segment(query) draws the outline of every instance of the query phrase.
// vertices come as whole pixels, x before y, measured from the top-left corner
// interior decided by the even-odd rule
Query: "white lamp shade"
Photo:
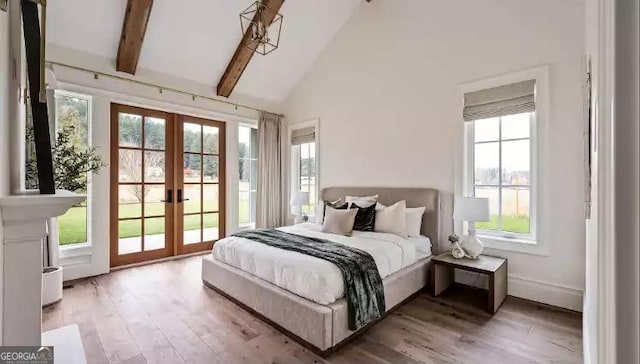
[[[456,197],[454,205],[454,212],[453,216],[455,220],[462,221],[476,222],[481,221],[490,221],[489,202],[488,198],[464,197]]]
[[[308,205],[310,197],[309,192],[297,191],[293,193],[292,194],[290,204],[294,207],[299,207],[304,205]]]

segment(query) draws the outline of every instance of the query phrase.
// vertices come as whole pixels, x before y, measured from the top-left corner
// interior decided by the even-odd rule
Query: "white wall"
[[[11,69],[9,37],[9,14],[0,11],[0,109],[0,138],[3,138],[0,142],[0,155],[3,156],[0,160],[0,197],[7,196],[9,188],[9,171],[8,146],[9,136],[8,127],[10,118],[9,101],[9,95],[11,91],[10,72]],[[0,312],[2,312],[3,298],[3,245],[0,244]],[[2,241],[2,228],[0,225],[0,241]],[[0,344],[2,343],[2,330],[0,329]],[[0,328],[2,327],[2,315],[0,314]]]
[[[22,61],[22,44],[21,21],[20,3],[12,0],[9,4],[8,14],[0,11],[0,197],[8,196],[12,188],[10,178],[10,173],[12,160],[11,156],[15,151],[15,147],[10,143],[21,115],[23,115],[24,106],[21,97],[21,86],[22,76],[19,65]],[[0,312],[2,312],[3,302],[3,247],[0,243]],[[3,330],[0,330],[0,344],[3,343]],[[0,314],[0,327],[2,327],[3,318]],[[2,229],[0,225],[0,240],[2,240]]]
[[[600,287],[598,281],[599,266],[598,261],[602,258],[598,253],[598,218],[600,207],[598,200],[599,181],[596,177],[599,166],[599,154],[592,147],[591,203],[591,219],[586,221],[586,236],[585,283],[583,317],[583,338],[584,358],[585,364],[598,363],[598,341],[601,334],[598,323],[599,295]],[[601,0],[586,0],[586,25],[585,29],[586,35],[586,53],[591,62],[592,76],[592,105],[596,105],[596,101],[600,98],[600,90],[602,86],[602,75],[600,71],[599,46],[598,36],[599,32],[599,14],[598,7]],[[595,122],[600,117],[593,107],[592,116]]]
[[[548,147],[542,173],[545,188],[541,199],[550,202],[548,223],[539,239],[546,239],[550,250],[547,256],[488,250],[492,254],[509,257],[510,294],[581,310],[584,281],[585,241],[583,211],[581,64],[585,49],[584,3],[580,1],[530,0],[378,0],[362,4],[286,100],[285,113],[289,124],[319,117],[322,143],[320,151],[322,186],[355,185],[425,186],[438,188],[448,193],[454,193],[456,153],[453,146],[461,117],[461,94],[457,86],[473,81],[541,65],[548,65],[550,72],[550,100]]]
[[[9,192],[9,126],[11,117],[10,96],[12,92],[11,81],[12,70],[11,63],[11,54],[9,41],[10,27],[9,14],[4,12],[0,12],[0,139],[0,196],[6,196]]]

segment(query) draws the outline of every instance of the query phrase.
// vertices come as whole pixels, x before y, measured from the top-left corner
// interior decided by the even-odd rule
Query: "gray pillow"
[[[348,209],[340,210],[327,206],[326,206],[322,232],[336,234],[340,235],[351,236],[356,216],[358,209]]]

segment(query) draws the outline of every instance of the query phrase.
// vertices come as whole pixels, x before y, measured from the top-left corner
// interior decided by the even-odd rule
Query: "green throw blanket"
[[[260,229],[239,232],[232,235],[282,249],[297,252],[322,259],[334,264],[342,271],[345,289],[345,295],[348,306],[349,329],[356,330],[377,319],[381,318],[385,311],[385,304],[383,283],[374,260],[371,255],[364,251],[351,247],[323,239],[308,237],[284,232],[274,229]]]

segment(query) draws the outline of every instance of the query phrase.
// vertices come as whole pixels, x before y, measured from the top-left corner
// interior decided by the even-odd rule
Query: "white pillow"
[[[422,217],[426,209],[425,207],[419,207],[417,208],[406,208],[406,223],[407,235],[410,237],[420,237],[420,234],[422,222]],[[379,202],[376,206],[376,211],[387,208],[388,207],[384,205]]]
[[[421,229],[422,222],[422,218],[425,211],[425,207],[421,207],[417,208],[406,208],[406,220],[407,232],[408,236],[413,237],[419,237]]]
[[[406,201],[403,200],[393,205],[376,211],[376,217],[374,229],[375,232],[381,232],[394,234],[407,239],[406,212]]]
[[[355,203],[356,204],[361,208],[365,208],[377,203],[378,197],[378,195],[374,195],[370,196],[366,196],[362,197],[356,196],[346,196],[344,201],[348,204],[348,208],[351,208],[351,204]]]

